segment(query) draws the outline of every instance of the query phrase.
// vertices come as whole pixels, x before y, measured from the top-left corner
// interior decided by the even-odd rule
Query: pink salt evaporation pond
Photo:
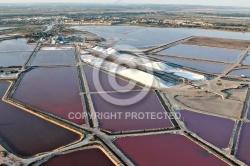
[[[248,165],[250,165],[250,145],[249,141],[250,139],[250,123],[245,123],[242,128],[240,137],[239,144],[238,148],[237,157]]]
[[[134,96],[141,95],[146,95],[143,99],[134,104],[125,106],[120,106],[113,104],[105,100],[101,95],[103,94],[93,94],[91,95],[94,106],[96,112],[102,115],[108,114],[110,117],[99,117],[99,124],[102,129],[108,130],[114,132],[124,131],[139,130],[150,129],[167,128],[174,127],[168,117],[165,116],[167,112],[164,109],[156,95],[155,92],[149,92],[147,95],[147,92],[117,92],[107,94],[116,99],[124,100],[133,98]],[[132,114],[136,114],[136,116],[132,116]],[[156,116],[159,113],[159,115],[157,118]],[[115,115],[111,118],[111,115]],[[148,117],[147,115],[148,112]],[[151,115],[156,115],[152,116]]]
[[[14,99],[23,103],[28,104],[42,111],[53,114],[64,119],[71,121],[78,124],[85,124],[85,119],[77,119],[75,118],[71,119],[68,114],[72,112],[75,113],[82,113],[83,111],[82,101],[80,95],[80,90],[79,88],[77,71],[75,67],[63,67],[61,68],[37,68],[32,70],[25,74],[13,96],[13,100]]]
[[[130,137],[126,137],[115,140],[114,144],[136,165],[150,166],[155,165],[160,166],[173,165],[177,165],[208,166],[214,165],[219,166],[224,166],[228,164],[221,160],[184,136],[180,135],[164,134],[158,135],[138,136]]]
[[[0,137],[7,145],[11,150],[11,151],[20,156],[26,157],[35,155],[39,153],[47,152],[69,144],[74,142],[80,139],[80,135],[77,134],[66,129],[56,125],[38,117],[18,108],[4,102],[4,101],[0,100]],[[0,82],[0,98],[2,99],[10,84],[11,83],[5,82]]]
[[[231,120],[213,116],[197,113],[185,110],[180,110],[181,115],[181,119],[185,124],[188,129],[195,133],[202,138],[215,145],[221,148],[227,148],[231,137],[235,122]]]

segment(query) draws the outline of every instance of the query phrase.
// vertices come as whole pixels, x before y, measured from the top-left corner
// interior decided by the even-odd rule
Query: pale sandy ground
[[[239,118],[241,114],[241,111],[243,107],[243,103],[238,101],[232,100],[224,100],[220,98],[216,97],[189,97],[179,96],[175,99],[184,105],[191,108],[207,112],[216,114],[230,116],[230,117]]]
[[[134,69],[125,69],[127,70],[123,70],[117,73],[123,76],[136,81],[142,83],[140,84],[145,84],[145,85],[150,87],[152,86],[158,88],[167,88],[168,86],[168,84],[156,77],[150,74]],[[170,86],[170,83],[169,84]]]
[[[240,89],[232,89],[224,91],[228,94],[227,98],[233,100],[242,101],[242,102],[246,100],[246,97],[248,89],[247,88],[244,88]]]
[[[227,39],[220,38],[204,37],[197,36],[183,43],[184,44],[192,45],[205,46],[212,47],[225,48],[232,49],[243,50],[247,49],[250,44],[250,41],[245,40]]]

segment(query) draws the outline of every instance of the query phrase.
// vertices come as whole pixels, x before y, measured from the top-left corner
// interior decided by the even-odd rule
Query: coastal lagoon
[[[250,33],[232,32],[213,30],[192,29],[186,28],[155,28],[147,27],[127,26],[73,26],[74,29],[84,31],[88,31],[100,37],[104,38],[108,40],[111,39],[116,41],[116,45],[128,45],[141,48],[144,47],[154,46],[166,44],[184,38],[191,36],[202,36],[222,38],[247,40],[250,40]]]

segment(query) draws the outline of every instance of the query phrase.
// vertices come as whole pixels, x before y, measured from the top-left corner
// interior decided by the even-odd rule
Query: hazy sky
[[[52,3],[53,2],[58,2],[62,3],[64,2],[68,2],[75,3],[73,2],[79,3],[77,2],[84,3],[113,3],[117,2],[128,3],[156,3],[175,4],[185,4],[204,5],[208,5],[227,6],[237,6],[250,7],[250,0],[0,0],[0,3],[23,3],[44,2],[44,3],[48,2]]]

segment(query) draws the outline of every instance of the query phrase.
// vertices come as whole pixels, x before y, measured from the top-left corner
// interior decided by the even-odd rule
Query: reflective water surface
[[[243,75],[247,77],[250,77],[250,69],[238,69],[240,70],[235,70],[231,71],[228,75],[233,76],[243,76]]]
[[[230,62],[228,63],[236,62],[242,53],[242,51],[238,50],[229,49],[217,48],[200,46],[187,45],[181,44],[176,46],[175,46],[157,53],[158,54],[164,55],[168,55],[182,57],[190,58],[207,60],[223,62]]]
[[[27,39],[23,38],[18,38],[20,39],[5,40],[0,42],[0,52],[6,52],[23,51],[33,51],[36,45],[28,45],[27,43]]]
[[[78,112],[82,113],[83,111],[82,101],[80,96],[80,92],[78,82],[78,77],[77,72],[75,67],[63,67],[61,68],[37,68],[32,70],[25,74],[13,96],[14,99],[30,105],[38,109],[55,115],[62,118],[73,122],[79,124],[84,124],[86,120],[82,119],[70,119],[69,115],[70,111],[75,113]]]
[[[60,147],[71,143],[76,141],[81,138],[79,135],[61,127],[49,122],[18,108],[4,102],[0,100],[0,137],[11,149],[15,153],[20,156],[32,156],[36,154],[53,150]],[[1,99],[7,90],[10,84],[9,82],[0,82],[0,97]]]
[[[249,144],[250,136],[250,123],[247,123],[243,124],[243,127],[241,131],[241,135],[239,143],[237,155],[239,159],[246,163],[248,165],[250,165],[250,156],[249,158],[250,152],[250,142]]]
[[[180,135],[162,134],[160,135],[154,135],[131,137],[127,137],[118,139],[114,142],[121,151],[136,165],[150,166],[155,165],[159,166],[172,165],[184,165],[201,166],[199,165],[209,166],[213,165],[220,166],[229,165],[224,162],[201,147],[187,138]]]
[[[231,137],[234,126],[234,121],[218,117],[202,114],[189,111],[185,110],[180,110],[180,112],[182,116],[182,120],[185,124],[188,129],[195,133],[202,138],[218,147],[223,148],[227,148]]]
[[[35,57],[35,58],[32,63],[32,66],[42,66],[59,65],[72,65],[76,63],[75,60],[75,55],[73,50],[43,50],[38,52],[37,53]]]
[[[31,52],[19,52],[5,53],[1,53],[0,51],[0,66],[6,67],[11,66],[23,66],[31,55],[33,53]]]
[[[124,106],[118,106],[110,103],[102,98],[99,94],[95,94],[91,95],[94,106],[96,112],[104,114],[107,113],[115,115],[113,118],[109,117],[99,117],[99,124],[101,128],[106,130],[119,132],[120,131],[142,130],[147,129],[152,129],[163,128],[174,127],[170,121],[167,117],[165,119],[165,111],[159,100],[154,92],[150,92],[146,94],[147,92],[132,92],[122,93],[116,92],[107,94],[117,99],[121,99],[123,100],[130,99],[135,96],[136,96],[140,93],[140,95],[147,95],[143,99],[136,103],[132,105]],[[157,113],[162,113],[163,117],[156,118]],[[150,113],[150,116],[146,116],[146,113]],[[133,113],[137,114],[136,116],[132,116]],[[118,113],[121,113],[121,116],[118,116]],[[152,117],[151,114],[156,115]]]

